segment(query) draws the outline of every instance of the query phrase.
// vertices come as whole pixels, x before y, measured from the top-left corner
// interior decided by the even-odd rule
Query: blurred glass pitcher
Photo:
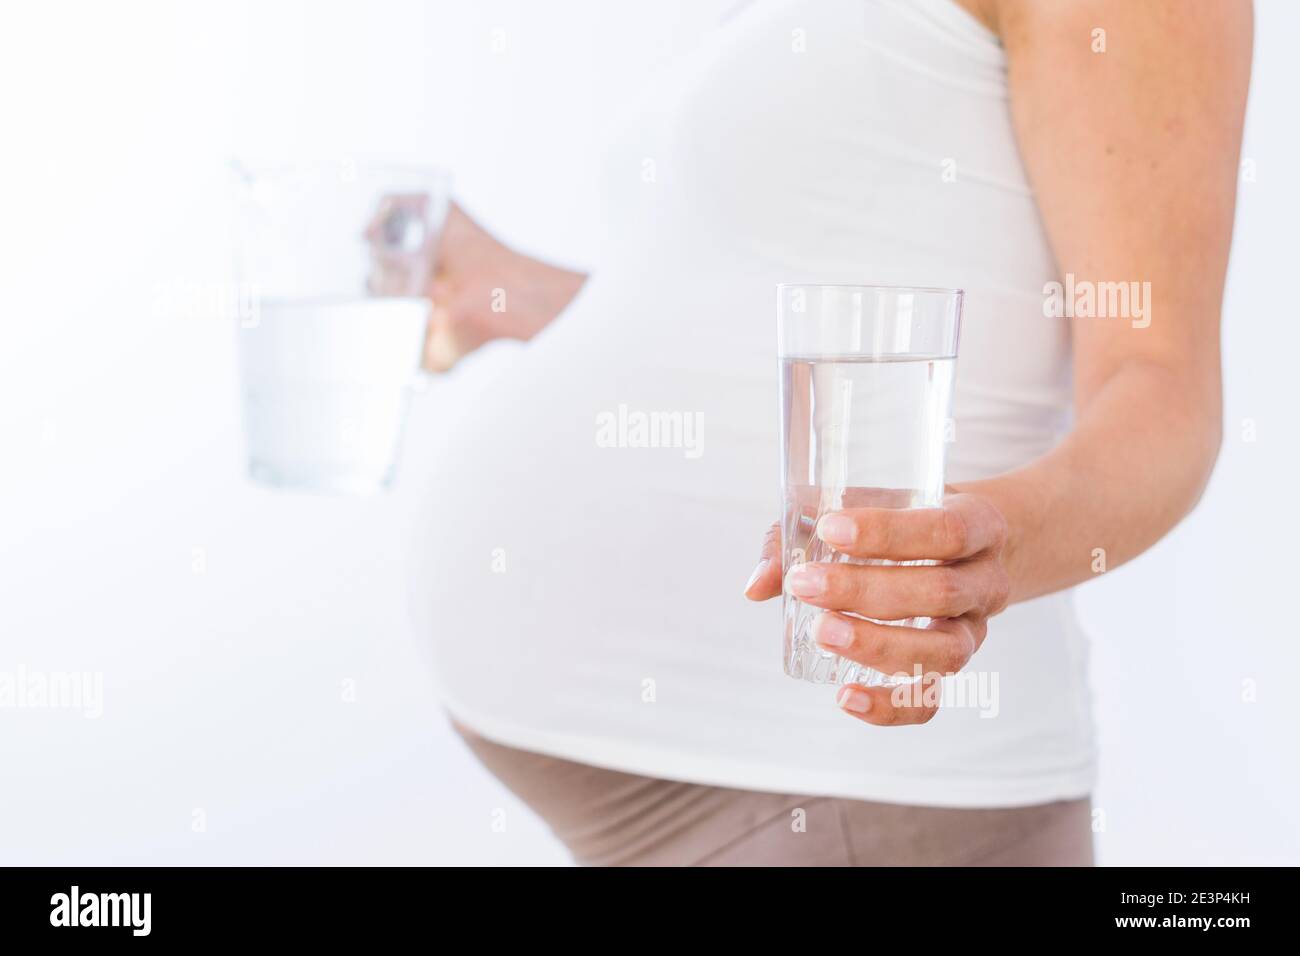
[[[438,236],[449,204],[450,176],[438,170],[364,165],[348,162],[264,167],[232,163],[235,182],[236,280],[253,305],[240,318],[237,335],[243,421],[249,476],[259,483],[284,489],[369,494],[387,489],[394,477],[411,388],[418,380],[430,307],[426,294]]]

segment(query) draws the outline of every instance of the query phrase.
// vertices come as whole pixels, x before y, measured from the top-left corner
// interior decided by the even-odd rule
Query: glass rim
[[[871,285],[840,283],[778,283],[777,288],[777,354],[783,359],[842,356],[848,357],[923,356],[933,358],[956,358],[965,293],[959,288]]]
[[[846,290],[956,296],[964,296],[965,290],[961,288],[910,286],[901,286],[873,284],[838,283],[776,283],[777,291],[796,289],[817,289]]]

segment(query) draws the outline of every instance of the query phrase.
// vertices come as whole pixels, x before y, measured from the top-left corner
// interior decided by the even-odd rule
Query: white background
[[[412,549],[443,546],[415,537],[431,440],[452,406],[464,410],[499,367],[502,347],[477,357],[420,397],[397,491],[377,500],[283,497],[251,487],[242,477],[230,324],[220,302],[229,254],[224,162],[229,156],[430,161],[454,169],[459,199],[506,241],[580,267],[591,255],[597,202],[590,186],[602,127],[647,67],[684,49],[731,2],[373,2],[362,3],[42,3],[8,7],[0,34],[0,285],[5,345],[0,350],[0,670],[103,672],[104,716],[92,720],[73,710],[0,709],[0,863],[559,863],[567,859],[542,825],[480,768],[446,727],[434,696],[408,597]],[[1101,737],[1102,863],[1300,863],[1299,721],[1288,697],[1300,675],[1300,630],[1290,612],[1296,592],[1294,355],[1300,352],[1296,283],[1299,135],[1294,120],[1300,6],[1288,0],[1259,0],[1255,73],[1245,149],[1255,181],[1243,181],[1225,321],[1226,437],[1217,472],[1200,510],[1146,557],[1082,590],[1082,616],[1095,641],[1093,675]]]

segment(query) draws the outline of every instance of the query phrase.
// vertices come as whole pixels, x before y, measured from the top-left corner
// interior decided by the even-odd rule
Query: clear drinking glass
[[[411,386],[417,384],[430,305],[424,294],[432,266],[433,250],[448,207],[449,177],[442,171],[366,165],[347,162],[257,168],[234,162],[236,273],[242,300],[252,304],[240,317],[237,335],[243,418],[250,477],[261,483],[282,488],[367,494],[388,488],[394,474]]]
[[[892,563],[851,558],[824,544],[813,532],[823,514],[854,507],[919,508],[938,506],[943,499],[945,454],[963,294],[960,290],[840,285],[778,285],[778,346],[782,414],[783,575],[802,562]],[[784,593],[784,671],[792,677],[819,683],[888,684],[895,679],[821,649],[813,640],[810,629],[821,610]],[[889,623],[925,628],[930,620],[916,618]]]

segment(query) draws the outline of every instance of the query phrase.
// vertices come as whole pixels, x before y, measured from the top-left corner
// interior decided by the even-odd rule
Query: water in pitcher
[[[244,424],[251,476],[260,483],[285,488],[367,494],[385,489],[393,478],[410,391],[418,369],[430,304],[424,298],[375,298],[268,301],[261,303],[257,321],[238,330]]]
[[[783,518],[783,571],[801,562],[887,563],[848,558],[823,544],[813,533],[822,514],[853,507],[920,508],[942,503],[948,411],[956,361],[952,357],[795,357],[782,359],[784,513]],[[789,675],[814,682],[881,684],[890,678],[820,649],[811,638],[811,625],[821,610],[784,595],[784,668]],[[896,622],[921,627],[929,623],[925,618]]]

